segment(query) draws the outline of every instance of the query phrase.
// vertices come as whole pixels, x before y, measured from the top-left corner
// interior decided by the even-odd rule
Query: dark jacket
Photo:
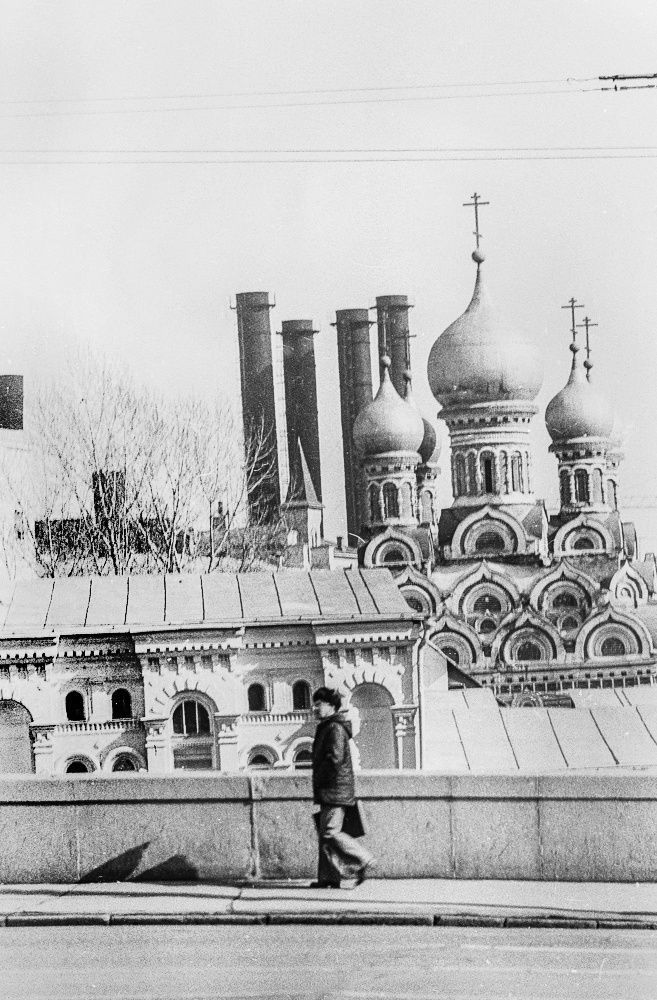
[[[340,713],[323,720],[318,724],[313,745],[313,790],[315,803],[340,806],[349,806],[355,803],[355,791],[354,774],[349,743],[352,736],[351,723]]]

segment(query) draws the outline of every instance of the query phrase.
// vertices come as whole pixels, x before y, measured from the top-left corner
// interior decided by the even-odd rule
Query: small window
[[[405,519],[409,519],[413,517],[413,495],[411,485],[408,483],[403,483],[400,490],[401,504],[401,516]]]
[[[457,497],[466,495],[467,491],[467,486],[466,465],[464,456],[461,454],[456,454],[454,465],[455,473],[455,488]]]
[[[177,735],[191,736],[210,733],[210,721],[208,712],[202,704],[196,700],[188,699],[177,706],[173,714],[173,732]]]
[[[304,681],[297,681],[293,686],[292,692],[293,696],[293,709],[296,711],[306,711],[310,709],[311,705],[311,698],[310,687],[308,683]]]
[[[579,624],[578,620],[568,615],[563,621],[562,626],[563,631],[571,631],[575,630],[579,628]]]
[[[112,768],[112,772],[133,772],[138,770],[136,763],[133,758],[126,754],[119,755],[114,762]]]
[[[386,483],[383,488],[384,519],[399,518],[399,505],[397,488],[393,483]]]
[[[575,501],[579,503],[589,503],[589,480],[587,472],[582,469],[575,470],[574,479]]]
[[[65,773],[71,774],[80,773],[89,773],[90,769],[88,765],[84,762],[80,760],[75,760],[67,765]]]
[[[132,717],[132,713],[131,694],[125,689],[118,689],[112,693],[112,719],[128,719]]]
[[[370,517],[371,524],[378,524],[381,520],[381,510],[379,488],[375,485],[371,485],[369,491]]]
[[[383,562],[387,564],[405,563],[408,561],[404,553],[400,549],[394,548],[386,551],[383,557]]]
[[[443,655],[448,661],[452,665],[459,665],[460,661],[459,651],[453,646],[444,646],[440,648]]]
[[[525,641],[517,648],[516,655],[516,660],[525,661],[533,661],[541,659],[541,649],[537,644],[531,641]]]
[[[262,712],[266,711],[266,704],[265,689],[262,684],[251,684],[248,689],[248,707],[250,712]]]
[[[482,460],[482,469],[484,488],[484,493],[491,493],[495,492],[495,477],[494,462],[492,457],[484,457]]]
[[[568,506],[571,502],[570,474],[565,470],[560,473],[560,497],[562,506]]]
[[[601,648],[601,656],[618,657],[626,655],[626,647],[622,640],[617,637],[609,637],[603,641]]]
[[[421,495],[421,524],[431,524],[434,520],[434,511],[433,496],[430,490],[424,490]]]
[[[473,614],[480,614],[487,613],[492,614],[499,614],[502,610],[502,606],[500,600],[495,596],[491,594],[484,594],[477,598],[473,606]]]
[[[249,756],[248,765],[249,767],[259,769],[270,769],[273,765],[273,760],[271,756],[263,751],[257,751]]]
[[[71,691],[66,696],[65,703],[67,719],[72,722],[80,722],[85,721],[85,715],[84,700],[82,694],[77,691]]]
[[[562,591],[555,596],[553,604],[555,608],[578,608],[578,603],[576,597],[571,593],[566,591]]]
[[[477,538],[475,545],[476,552],[489,551],[500,551],[504,550],[505,546],[504,540],[498,532],[490,531],[486,531]]]
[[[427,612],[426,608],[418,597],[411,595],[404,594],[406,602],[413,610],[423,614]]]
[[[481,633],[488,634],[495,631],[497,627],[496,623],[493,619],[489,618],[484,618],[479,624],[479,630]]]
[[[592,550],[595,548],[594,543],[590,538],[586,536],[582,536],[575,541],[573,545],[573,549],[581,551],[584,550]]]
[[[312,752],[310,747],[302,747],[295,752],[293,760],[295,768],[300,769],[308,769],[312,767]]]

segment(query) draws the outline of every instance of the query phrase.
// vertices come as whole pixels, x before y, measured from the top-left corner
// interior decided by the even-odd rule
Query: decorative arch
[[[420,569],[422,562],[422,554],[418,544],[410,535],[396,528],[390,527],[385,531],[375,536],[367,545],[363,558],[365,567],[386,566],[391,569],[395,567],[402,569],[406,566],[413,566]]]
[[[305,760],[301,763],[297,761],[298,755],[307,753],[312,754],[312,750],[313,740],[306,736],[293,740],[287,748],[284,758],[287,763],[300,769],[305,769],[311,766],[312,756],[309,761]]]
[[[647,583],[638,571],[634,569],[629,562],[625,561],[613,576],[609,586],[610,595],[613,603],[626,607],[636,607],[640,604],[646,604],[649,598],[649,593]]]
[[[92,773],[100,769],[96,759],[87,754],[73,753],[66,757],[63,762],[61,768],[61,773],[68,774]]]
[[[275,748],[266,744],[258,744],[243,751],[242,756],[245,766],[249,768],[260,769],[266,769],[273,768],[280,760],[279,754]]]
[[[454,589],[449,602],[452,611],[459,615],[467,615],[468,607],[474,604],[479,595],[488,592],[502,598],[503,616],[520,604],[520,593],[513,580],[484,561],[481,565],[465,576],[458,582]]]
[[[536,666],[554,661],[563,661],[565,657],[565,648],[558,630],[547,620],[538,615],[533,609],[529,608],[510,615],[502,624],[491,648],[491,659],[493,663],[498,662],[505,664],[524,664]],[[530,646],[533,650],[530,656]]]
[[[636,618],[609,606],[606,609],[593,616],[584,626],[578,635],[575,648],[575,656],[582,660],[593,660],[608,664],[613,655],[603,651],[603,646],[607,640],[614,639],[623,644],[625,652],[617,654],[618,658],[622,657],[631,660],[641,659],[653,653],[650,634],[644,624]]]
[[[487,553],[489,557],[497,555],[526,554],[526,536],[523,528],[512,516],[496,508],[487,505],[469,515],[459,524],[454,534],[451,547],[453,556],[460,558],[480,557]],[[504,543],[498,548],[482,549],[482,540],[487,536],[495,536]]]
[[[395,579],[402,595],[411,608],[428,616],[436,615],[442,603],[440,591],[430,579],[413,567],[407,567]]]
[[[540,614],[545,615],[547,609],[551,607],[555,596],[562,590],[569,592],[581,594],[582,599],[586,602],[589,612],[593,605],[594,598],[599,588],[597,583],[589,576],[566,561],[561,561],[559,564],[539,579],[531,591],[529,601],[531,607]]]
[[[598,554],[602,552],[612,552],[614,548],[614,542],[610,533],[603,523],[591,515],[583,514],[561,526],[554,539],[553,550],[555,555],[574,557],[590,554]]]
[[[107,756],[103,762],[102,767],[103,772],[109,772],[129,770],[120,766],[122,759],[128,759],[133,763],[135,771],[143,770],[147,769],[146,759],[132,746],[126,745],[113,749]]]
[[[433,646],[441,651],[452,648],[458,652],[458,666],[462,669],[478,667],[483,659],[483,651],[480,638],[475,629],[445,610],[435,624],[431,628],[426,638]],[[453,657],[443,652],[445,658],[453,662]]]

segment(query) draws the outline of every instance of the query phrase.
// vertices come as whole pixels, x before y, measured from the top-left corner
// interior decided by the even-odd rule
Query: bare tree
[[[25,561],[40,575],[178,573],[193,570],[249,569],[278,563],[284,527],[278,519],[268,523],[252,502],[255,489],[270,476],[276,457],[264,428],[255,428],[244,444],[232,406],[224,402],[208,405],[196,398],[165,399],[139,388],[125,371],[98,361],[85,352],[70,365],[66,379],[40,387],[28,425],[29,458],[19,476],[15,468],[3,470],[5,482],[23,524],[22,539],[12,538]]]

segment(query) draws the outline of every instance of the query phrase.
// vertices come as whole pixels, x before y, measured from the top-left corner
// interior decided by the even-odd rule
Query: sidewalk
[[[448,926],[626,928],[657,929],[657,883],[565,883],[500,881],[414,880],[371,880],[352,890],[311,890],[306,882],[273,882],[242,886],[217,885],[205,883],[152,883],[128,882],[63,885],[0,885],[0,926],[159,924],[298,923],[409,924]]]

